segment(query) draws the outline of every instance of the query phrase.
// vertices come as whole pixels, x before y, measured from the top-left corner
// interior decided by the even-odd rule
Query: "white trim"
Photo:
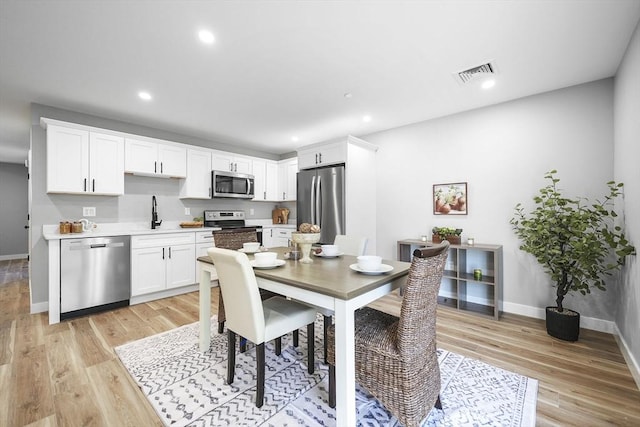
[[[513,303],[504,301],[503,304],[503,311],[505,312],[541,319],[545,319],[545,309],[543,308],[536,307]],[[615,334],[616,326],[614,322],[590,317],[580,316],[580,327],[582,328],[613,334]]]
[[[14,260],[27,259],[28,255],[28,254],[24,253],[26,254],[16,254],[4,255],[0,255],[0,261],[10,260]]]
[[[34,314],[38,313],[47,312],[49,308],[49,305],[47,301],[43,302],[35,303],[31,303],[30,314]]]
[[[619,330],[616,323],[614,326],[614,336],[624,358],[635,381],[639,389],[640,387],[640,365],[631,352],[627,344]]]

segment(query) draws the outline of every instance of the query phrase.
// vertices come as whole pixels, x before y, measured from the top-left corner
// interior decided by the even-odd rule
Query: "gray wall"
[[[640,169],[637,164],[640,156],[640,78],[640,23],[635,31],[615,79],[614,125],[615,133],[615,179],[625,183],[624,216],[628,237],[640,252]],[[636,363],[635,367],[636,373],[640,373],[640,307],[640,269],[637,256],[628,259],[618,287],[617,309],[615,317],[620,334]],[[635,380],[640,382],[640,377]]]
[[[605,183],[613,178],[613,79],[606,79],[395,129],[363,137],[368,141],[380,146],[377,154],[378,188],[377,215],[379,219],[377,231],[378,253],[384,257],[395,257],[397,239],[417,238],[437,226],[453,226],[464,230],[463,237],[472,236],[479,242],[503,245],[504,265],[504,310],[534,316],[543,315],[545,306],[554,304],[554,288],[533,257],[519,250],[519,243],[509,223],[517,203],[522,202],[527,209],[533,206],[532,198],[546,182],[542,179],[545,172],[557,168],[561,186],[570,194],[597,197],[607,190]],[[434,216],[432,202],[432,183],[468,182],[468,216]],[[613,321],[618,302],[614,290],[603,292],[595,290],[591,296],[568,297],[565,303],[567,307],[580,311],[583,316]]]
[[[36,104],[32,104],[32,121],[31,138],[32,160],[32,220],[31,235],[32,241],[31,262],[31,303],[37,311],[45,310],[48,299],[48,275],[47,243],[42,237],[42,226],[82,217],[82,207],[90,206],[96,207],[97,215],[93,220],[97,223],[106,222],[150,222],[151,196],[156,195],[158,199],[159,218],[168,221],[179,221],[190,220],[194,216],[201,216],[204,209],[244,209],[248,219],[271,219],[271,211],[277,204],[270,202],[257,202],[219,199],[209,200],[179,200],[179,180],[125,175],[125,195],[116,197],[46,194],[46,132],[40,126],[40,117],[44,117],[178,142],[266,158],[279,159],[272,154],[238,149],[232,146],[131,124]],[[295,203],[281,204],[295,212]],[[184,214],[184,207],[192,208],[190,217]],[[254,216],[249,216],[249,209],[254,209]]]
[[[5,163],[0,161],[0,259],[23,258],[28,252],[28,231],[23,227],[27,224],[28,204],[28,183],[27,178],[28,170],[23,164]]]

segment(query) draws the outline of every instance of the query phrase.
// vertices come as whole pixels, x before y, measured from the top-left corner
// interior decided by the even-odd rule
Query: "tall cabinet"
[[[349,135],[348,137],[303,147],[297,150],[298,158],[298,169],[302,170],[341,164],[345,164],[345,233],[349,235],[360,236],[368,238],[367,253],[375,253],[376,249],[376,154],[378,147],[361,139]]]
[[[450,245],[448,256],[438,298],[438,303],[454,308],[488,316],[498,320],[502,307],[503,272],[502,263],[502,246],[493,244],[475,244],[473,245]],[[429,243],[420,240],[406,239],[397,242],[398,260],[411,262],[413,250],[425,246]],[[479,269],[479,275],[473,272]]]

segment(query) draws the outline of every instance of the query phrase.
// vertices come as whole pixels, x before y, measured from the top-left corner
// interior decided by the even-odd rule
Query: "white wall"
[[[614,125],[615,153],[615,179],[625,183],[624,217],[626,221],[626,230],[629,239],[640,252],[640,169],[638,165],[640,156],[640,23],[635,31],[615,79]],[[640,372],[640,317],[640,269],[637,256],[628,259],[619,284],[618,308],[615,318],[621,337],[636,363],[635,368],[636,375]],[[635,379],[640,383],[640,376]]]
[[[613,79],[607,79],[551,92],[366,136],[364,139],[380,146],[377,156],[378,184],[377,215],[377,252],[384,257],[395,258],[397,240],[418,237],[429,232],[433,226],[455,226],[464,230],[463,237],[473,236],[477,242],[502,244],[504,253],[504,310],[539,316],[545,306],[554,304],[554,289],[533,257],[519,250],[519,243],[508,222],[518,201],[531,208],[533,197],[546,182],[542,179],[545,172],[557,168],[561,186],[571,195],[599,196],[607,190],[606,183],[613,178]],[[434,216],[432,202],[432,185],[450,182],[468,182],[468,216]],[[581,312],[583,316],[613,321],[615,311],[615,293],[595,290],[591,297],[566,298],[565,305]]]

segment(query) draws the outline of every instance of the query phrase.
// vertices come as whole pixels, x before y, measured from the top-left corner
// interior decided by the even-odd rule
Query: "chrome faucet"
[[[152,212],[151,229],[155,229],[161,225],[162,221],[162,220],[158,221],[158,217],[157,206],[156,195],[152,196]]]

